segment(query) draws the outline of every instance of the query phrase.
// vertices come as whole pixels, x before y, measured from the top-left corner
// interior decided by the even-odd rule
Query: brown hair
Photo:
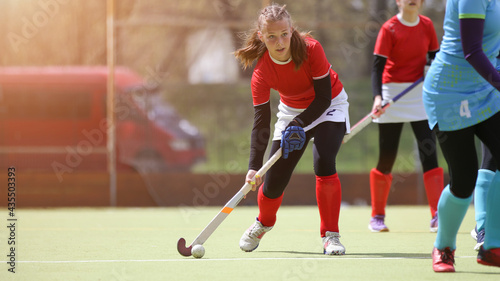
[[[263,26],[268,22],[273,22],[285,19],[289,21],[290,25],[292,26],[292,22],[291,17],[287,10],[285,9],[286,5],[280,6],[276,4],[273,4],[262,9],[255,25],[255,28],[244,34],[243,35],[245,41],[242,47],[234,52],[235,57],[239,60],[245,69],[252,65],[254,61],[260,59],[264,54],[267,49],[264,42],[261,41],[258,36],[258,32],[262,30]],[[309,32],[299,32],[294,28],[292,27],[292,33],[290,47],[292,60],[295,64],[297,70],[307,58],[307,47],[304,39],[307,37],[312,37]]]

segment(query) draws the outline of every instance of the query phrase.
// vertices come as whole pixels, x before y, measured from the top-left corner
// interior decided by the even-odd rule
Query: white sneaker
[[[477,225],[470,233],[473,239],[477,241],[475,242],[477,243],[474,248],[474,250],[479,251],[480,248],[484,243],[485,230],[483,228],[482,230],[478,232],[477,229]]]
[[[340,238],[340,234],[336,232],[332,232],[326,231],[326,236],[322,238],[322,240],[324,247],[324,254],[329,255],[344,255],[345,253],[345,248],[341,243],[339,239]]]
[[[265,233],[266,233],[272,229],[272,225],[271,227],[267,227],[263,226],[258,220],[249,227],[245,232],[241,238],[239,243],[241,250],[245,251],[246,252],[250,252],[256,249]]]

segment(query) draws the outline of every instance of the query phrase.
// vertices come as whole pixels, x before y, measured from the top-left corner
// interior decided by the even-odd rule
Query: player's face
[[[401,11],[407,11],[418,12],[422,6],[423,0],[396,0],[398,6]]]
[[[282,61],[287,61],[291,56],[290,45],[292,30],[289,21],[285,19],[273,22],[267,22],[262,31],[259,35],[260,39],[264,42],[272,57],[277,60]]]

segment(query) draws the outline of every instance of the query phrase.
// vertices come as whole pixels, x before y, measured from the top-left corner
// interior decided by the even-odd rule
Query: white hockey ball
[[[192,256],[196,258],[202,258],[204,256],[205,252],[205,250],[203,246],[201,245],[194,245],[191,251]]]

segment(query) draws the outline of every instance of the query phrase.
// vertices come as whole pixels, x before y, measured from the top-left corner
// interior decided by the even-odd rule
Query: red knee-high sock
[[[444,187],[444,181],[443,170],[440,166],[424,173],[423,175],[424,183],[425,188],[430,209],[433,218],[437,211],[437,207],[440,196]]]
[[[338,224],[341,201],[341,183],[336,172],[334,175],[328,176],[316,176],[316,197],[320,215],[321,221],[320,231],[321,237],[325,236],[326,231],[339,232],[339,228]]]
[[[384,174],[379,171],[374,167],[370,172],[370,187],[371,195],[372,217],[376,215],[385,215],[385,209],[388,197],[392,182],[392,174]]]
[[[274,226],[276,219],[276,215],[279,208],[282,202],[283,194],[280,197],[272,199],[267,197],[263,194],[263,185],[259,189],[257,198],[259,209],[259,214],[258,219],[261,223],[263,225],[267,227]]]

